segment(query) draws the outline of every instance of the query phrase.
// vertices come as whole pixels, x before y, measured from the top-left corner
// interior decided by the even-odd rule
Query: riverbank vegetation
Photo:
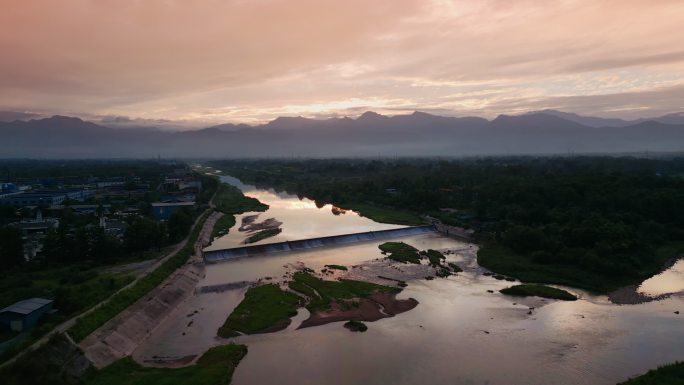
[[[630,157],[502,157],[456,160],[415,159],[411,160],[254,160],[214,162],[218,167],[248,183],[275,188],[347,209],[364,210],[358,203],[421,215],[426,214],[447,224],[475,230],[477,239],[483,243],[478,259],[481,265],[496,272],[528,281],[562,284],[584,288],[596,292],[606,292],[630,283],[635,283],[659,271],[665,262],[684,250],[676,247],[676,242],[684,238],[684,207],[677,202],[684,201],[684,158],[641,159]]]
[[[351,208],[362,216],[366,217],[376,222],[412,226],[425,225],[425,221],[421,216],[414,212],[407,210],[375,204],[361,203],[350,203],[349,206]]]
[[[227,234],[230,229],[235,225],[236,221],[234,215],[224,215],[218,219],[215,224],[212,230],[212,239],[214,239]]]
[[[236,187],[222,182],[219,186],[213,202],[216,206],[217,210],[230,215],[240,214],[245,212],[258,211],[258,212],[268,210],[268,205],[262,203],[256,198],[247,197]]]
[[[576,296],[564,290],[537,284],[521,284],[499,290],[502,294],[525,297],[530,296],[534,296],[551,299],[555,299],[569,301],[573,301],[578,300]]]
[[[85,385],[183,385],[187,384],[200,385],[225,385],[230,384],[234,370],[242,359],[247,353],[246,345],[229,344],[211,348],[199,358],[196,364],[187,367],[177,368],[156,368],[144,367],[135,362],[132,358],[126,357],[101,370],[95,371],[85,378]]]
[[[246,212],[255,211],[264,211],[268,209],[268,205],[261,203],[257,199],[245,196],[237,187],[224,183],[220,183],[216,177],[210,177],[217,184],[216,188],[217,192],[213,202],[218,210],[226,214],[216,222],[212,231],[212,239],[225,235],[236,224],[235,216]]]
[[[281,290],[279,286],[272,284],[268,284],[251,288],[247,291],[243,300],[233,311],[218,331],[219,336],[225,338],[233,337],[242,334],[251,334],[278,331],[287,327],[290,322],[290,318],[297,314],[297,309],[300,304],[300,297],[293,293]]]
[[[621,383],[617,385],[681,385],[684,381],[684,362],[678,362],[673,364],[662,366],[656,369],[648,371],[648,372],[642,375]]]

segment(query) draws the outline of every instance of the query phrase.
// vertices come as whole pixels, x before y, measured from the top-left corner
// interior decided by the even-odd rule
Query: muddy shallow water
[[[454,250],[447,258],[466,270],[446,279],[412,279],[398,298],[416,298],[420,304],[411,311],[367,324],[370,329],[364,333],[352,333],[342,327],[342,322],[296,330],[299,323],[309,316],[302,308],[288,329],[275,333],[247,336],[226,340],[216,338],[216,331],[244,295],[246,288],[190,296],[133,356],[139,361],[159,357],[182,357],[201,354],[212,346],[233,341],[246,344],[249,351],[234,373],[233,384],[446,384],[613,384],[661,365],[684,359],[684,314],[678,316],[675,311],[684,311],[684,299],[680,296],[638,305],[614,305],[604,296],[593,296],[578,290],[568,289],[581,297],[574,302],[519,298],[502,295],[497,290],[515,284],[485,276],[476,262],[476,246],[436,234],[426,234],[400,239],[420,249]],[[206,266],[206,277],[198,286],[217,285],[241,281],[253,282],[270,276],[275,282],[302,265],[318,271],[327,264],[358,265],[357,276],[383,265],[375,259],[384,258],[377,247],[380,241],[247,258]],[[659,282],[670,290],[673,277],[667,276],[644,282],[644,291]],[[279,214],[285,229],[290,218]],[[330,215],[333,221],[342,217]],[[270,192],[272,200],[279,196]],[[263,200],[274,207],[273,201]],[[333,224],[329,231],[337,231]]]

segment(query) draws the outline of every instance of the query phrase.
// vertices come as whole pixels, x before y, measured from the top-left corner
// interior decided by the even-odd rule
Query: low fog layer
[[[39,120],[0,122],[0,152],[4,158],[28,157],[43,158],[155,157],[159,155],[166,157],[301,157],[449,156],[528,154],[606,153],[633,152],[668,152],[684,150],[684,117],[679,113],[649,120],[630,121],[584,117],[555,111],[543,111],[517,116],[502,115],[491,121],[475,117],[457,118],[418,113],[390,117],[368,112],[356,119],[342,118],[319,120],[300,118],[280,118],[260,126],[226,124],[194,131],[170,132],[141,129],[114,129],[75,118],[58,116]]]

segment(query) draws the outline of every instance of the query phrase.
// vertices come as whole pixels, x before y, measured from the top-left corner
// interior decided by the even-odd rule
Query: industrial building
[[[178,210],[186,207],[191,208],[195,205],[195,202],[176,202],[170,203],[156,202],[151,204],[152,206],[152,215],[158,220],[168,220],[174,212]]]
[[[0,198],[0,205],[23,206],[37,206],[42,205],[49,206],[61,204],[66,200],[71,200],[82,201],[88,197],[92,193],[88,190],[70,189],[68,190],[54,190],[30,192],[25,192],[14,194],[6,195]]]
[[[18,302],[1,310],[0,311],[0,327],[4,330],[20,332],[28,330],[36,326],[43,315],[52,311],[53,301],[48,299],[38,298],[32,298]]]

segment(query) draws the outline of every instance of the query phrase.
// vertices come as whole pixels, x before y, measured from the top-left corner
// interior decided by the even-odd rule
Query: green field
[[[569,301],[573,301],[577,300],[577,297],[564,290],[537,284],[520,284],[507,288],[501,289],[500,292],[507,295],[528,297],[526,296],[535,296],[544,298],[564,300]]]
[[[300,302],[300,297],[293,293],[283,291],[276,284],[268,284],[248,289],[243,300],[233,311],[218,331],[218,335],[225,338],[237,336],[241,333],[250,334],[279,330],[287,326],[292,316],[296,315]]]
[[[234,370],[242,359],[247,353],[247,347],[243,345],[230,344],[211,348],[200,358],[195,365],[181,368],[150,368],[141,366],[128,356],[101,370],[95,371],[85,379],[85,385],[221,385],[226,385],[230,384]]]
[[[294,274],[293,281],[289,282],[289,288],[305,295],[309,298],[309,302],[306,307],[311,312],[329,309],[333,300],[339,303],[345,303],[354,298],[360,298],[367,297],[377,291],[383,292],[398,293],[401,289],[366,282],[351,280],[328,281],[317,278],[306,272],[299,272]],[[350,302],[349,306],[354,306]]]
[[[153,289],[166,279],[169,275],[185,263],[194,252],[194,244],[197,239],[202,226],[210,212],[206,212],[199,220],[197,224],[192,231],[187,243],[181,250],[167,260],[154,271],[138,281],[134,286],[118,293],[111,297],[108,302],[89,313],[78,319],[75,325],[68,330],[69,335],[78,343],[91,333]]]
[[[401,242],[386,242],[378,246],[382,251],[389,254],[387,257],[398,262],[420,264],[420,256],[418,250],[414,247],[405,243]]]
[[[679,362],[664,366],[658,368],[619,384],[620,385],[680,385],[684,384],[684,362]]]

